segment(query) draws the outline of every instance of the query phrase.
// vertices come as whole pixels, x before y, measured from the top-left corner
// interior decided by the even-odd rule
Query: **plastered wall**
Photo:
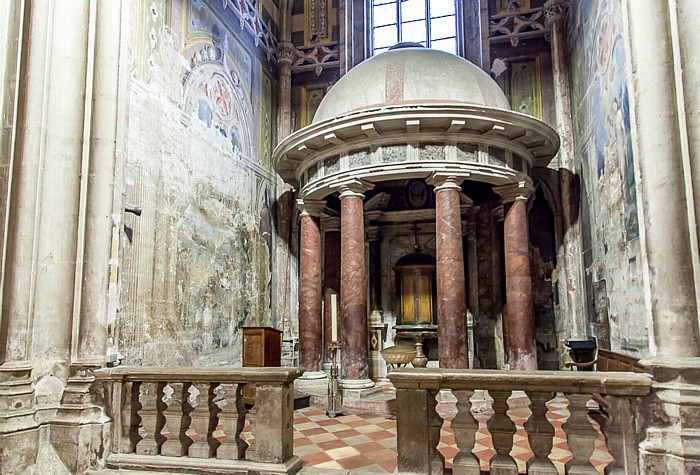
[[[170,365],[241,365],[242,326],[280,326],[272,292],[277,236],[274,215],[277,188],[270,162],[275,117],[274,98],[276,66],[265,41],[257,41],[248,27],[242,28],[233,5],[196,0],[144,1],[133,2],[130,48],[133,65],[129,80],[127,125],[122,163],[124,178],[122,190],[126,203],[143,207],[141,216],[125,213],[121,245],[120,295],[115,338],[127,364]],[[260,19],[270,14],[259,4]],[[266,31],[273,34],[276,27],[268,22]]]

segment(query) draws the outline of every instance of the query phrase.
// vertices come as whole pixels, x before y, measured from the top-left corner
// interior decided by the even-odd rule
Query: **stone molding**
[[[508,157],[519,156],[527,165],[525,172],[535,166],[546,166],[559,148],[559,137],[551,127],[532,117],[515,112],[473,105],[428,104],[417,106],[393,106],[347,114],[341,117],[318,122],[301,129],[283,140],[273,152],[274,168],[286,182],[299,189],[302,197],[311,195],[321,198],[333,192],[346,179],[357,178],[381,181],[402,178],[424,178],[436,169],[453,170],[464,177],[497,185],[528,180],[527,173],[513,169],[508,163]],[[443,160],[422,160],[408,159],[398,162],[386,162],[349,167],[348,156],[356,153],[372,151],[385,146],[415,144],[438,144],[446,150],[451,146],[465,144],[479,147],[478,159],[474,161],[460,161],[446,153]],[[324,161],[335,158],[346,168],[324,172],[324,177],[306,177],[307,170],[317,169]],[[504,150],[505,160],[495,165],[486,155],[491,147]]]

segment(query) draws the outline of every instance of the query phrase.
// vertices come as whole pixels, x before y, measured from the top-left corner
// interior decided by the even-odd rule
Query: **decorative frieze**
[[[509,40],[513,47],[517,47],[522,39],[537,37],[541,37],[545,35],[546,29],[544,22],[545,17],[542,8],[536,8],[524,12],[516,11],[492,16],[489,23],[489,41],[494,42]]]
[[[318,77],[324,69],[339,67],[339,46],[337,42],[333,43],[308,45],[297,47],[295,59],[292,68],[292,73],[299,73],[313,70]]]

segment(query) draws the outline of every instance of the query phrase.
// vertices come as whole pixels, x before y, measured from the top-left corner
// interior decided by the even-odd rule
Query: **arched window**
[[[371,48],[373,56],[383,52],[399,42],[412,42],[419,43],[428,48],[436,49],[457,54],[457,33],[456,8],[454,0],[371,0]]]

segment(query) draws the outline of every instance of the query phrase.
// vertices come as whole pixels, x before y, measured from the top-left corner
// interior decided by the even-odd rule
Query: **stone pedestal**
[[[653,377],[652,392],[646,401],[640,405],[641,419],[647,423],[640,446],[640,473],[650,474],[673,473],[694,473],[700,465],[700,432],[698,428],[700,420],[700,358],[696,357],[691,358],[661,357],[640,362]]]

